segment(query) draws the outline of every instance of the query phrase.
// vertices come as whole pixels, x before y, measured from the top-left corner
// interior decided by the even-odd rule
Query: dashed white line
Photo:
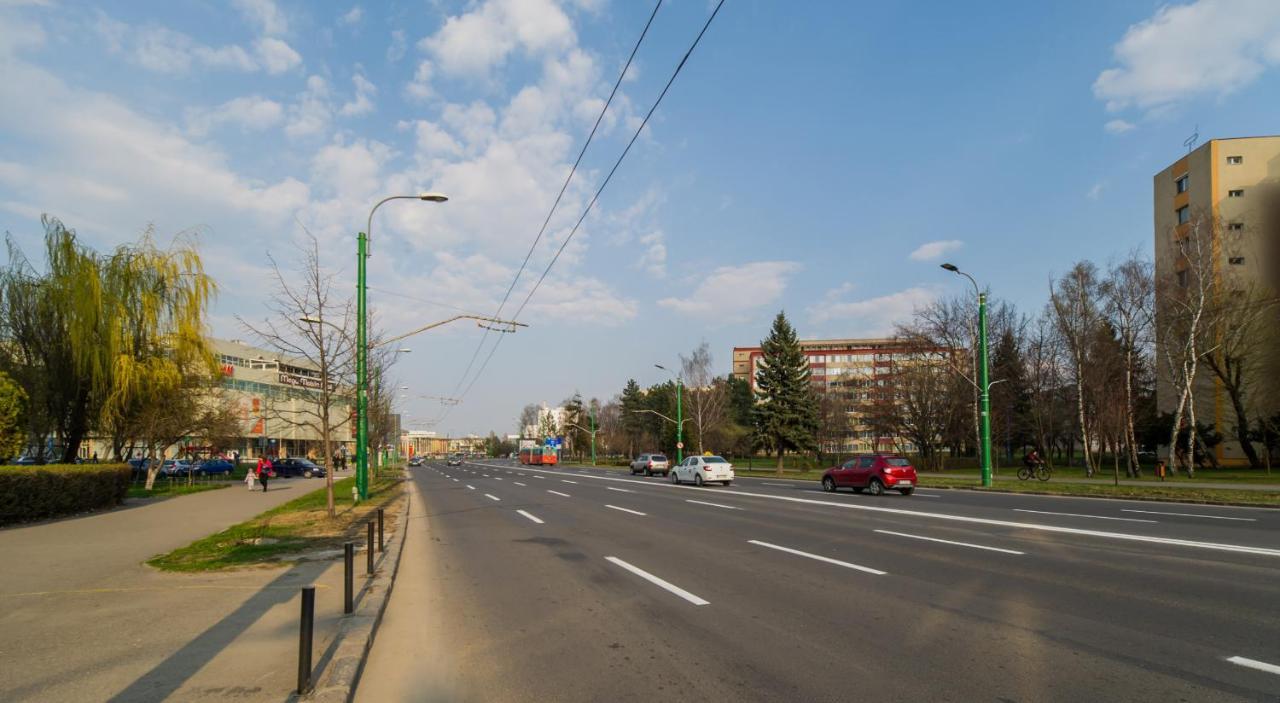
[[[514,480],[513,484],[518,486],[525,487],[526,487],[526,484],[521,482],[515,481]]]
[[[689,499],[685,502],[696,504],[733,510],[741,510],[742,508],[734,506],[704,501]]]
[[[540,475],[534,475],[534,478],[541,479],[545,480],[545,477]]]
[[[1280,666],[1240,656],[1233,656],[1226,659],[1228,662],[1268,673],[1280,675]]]
[[[1153,520],[1104,516],[1058,512],[1013,508],[1013,511],[1020,512],[1051,515],[1088,518],[1118,521],[1138,522],[1145,523],[1157,523],[1158,521]]]
[[[1173,512],[1154,511],[1133,509],[1122,509],[1121,512],[1163,515],[1189,517],[1212,519],[1236,521],[1245,521],[1256,522],[1255,518],[1245,518],[1222,516],[1198,514],[1193,514]]]
[[[500,501],[500,498],[497,497],[491,494],[486,493],[485,496],[490,499],[494,501]]]
[[[1025,552],[962,542],[954,541],[924,536],[877,529],[873,532],[921,540],[972,548],[1016,555],[1023,555]]]
[[[786,483],[787,484],[782,483],[762,482],[761,481],[761,485],[783,487],[792,487],[792,484]]]
[[[629,571],[638,576],[697,606],[708,605],[708,601],[660,578],[626,562],[614,556],[606,556],[606,560]]]
[[[808,558],[876,575],[885,575],[887,572],[831,558],[757,540],[748,540],[749,543]]]
[[[452,478],[451,480],[455,482],[457,482],[460,480],[456,478]]]
[[[544,524],[543,520],[524,510],[517,510],[516,512],[533,522],[537,524]]]
[[[467,484],[466,487],[471,490],[476,490],[475,487],[469,484]]]
[[[500,477],[494,477],[494,480],[499,481],[505,480]]]
[[[565,497],[572,497],[568,494],[564,493],[553,490],[548,489],[547,492],[558,496]]]
[[[573,484],[577,484],[577,482],[572,480],[565,479],[561,479],[562,481],[563,482]]]
[[[640,516],[646,516],[646,513],[630,509],[609,504],[606,504],[605,507],[624,512]]]
[[[636,493],[632,490],[613,487],[606,487],[607,490],[613,490],[611,491],[630,493]]]

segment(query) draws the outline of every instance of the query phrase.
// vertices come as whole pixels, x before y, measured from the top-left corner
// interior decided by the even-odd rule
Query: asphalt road
[[[383,668],[376,678],[416,680],[396,697],[421,700],[634,701],[676,700],[899,701],[1280,701],[1280,510],[918,489],[913,497],[825,494],[810,482],[742,478],[729,487],[696,488],[601,470],[524,467],[502,460],[450,467],[438,464],[413,469],[430,539],[405,542],[430,562],[431,612],[415,615],[431,622],[434,682],[403,668]],[[383,627],[395,633],[399,589],[398,582]],[[373,656],[398,642],[379,633]]]

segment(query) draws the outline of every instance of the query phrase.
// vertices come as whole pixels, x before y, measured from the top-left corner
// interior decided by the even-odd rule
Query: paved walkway
[[[269,493],[249,493],[240,485],[161,501],[133,504],[110,512],[0,531],[0,552],[5,562],[0,578],[0,701],[114,700],[129,701],[238,699],[243,700],[283,700],[296,682],[298,595],[300,586],[317,583],[316,658],[321,660],[341,610],[341,563],[308,563],[295,567],[206,574],[173,574],[156,571],[142,563],[149,557],[177,548],[323,486],[321,480],[272,480]]]
[[[1135,486],[1157,488],[1217,489],[1274,492],[1280,492],[1280,483],[1262,483],[1239,481],[1198,481],[1179,478],[1169,478],[1163,482],[1153,479],[1144,479],[1138,480],[1121,478],[1119,484],[1123,486]],[[1115,485],[1114,478],[1065,477],[1054,475],[1050,483]],[[1017,468],[1005,468],[1011,475],[1001,474],[993,477],[998,481],[1019,481],[1015,474]],[[976,482],[980,477],[977,473],[970,474],[946,472],[943,476],[956,479],[971,478]],[[924,472],[923,476],[927,478],[930,474]]]

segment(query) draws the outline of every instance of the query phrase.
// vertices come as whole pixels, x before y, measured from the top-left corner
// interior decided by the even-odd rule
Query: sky
[[[407,427],[449,434],[512,432],[525,403],[557,403],[574,392],[608,400],[631,378],[648,385],[705,340],[722,372],[729,371],[732,347],[757,344],[782,309],[803,338],[877,336],[937,297],[963,294],[969,284],[937,267],[949,260],[1028,313],[1041,309],[1050,279],[1084,257],[1104,263],[1152,247],[1151,177],[1185,152],[1184,139],[1276,134],[1280,91],[1280,4],[1274,0],[1088,1],[1065,3],[803,2],[728,0],[577,234],[568,234],[715,5],[707,0],[668,0],[663,6],[502,315],[513,315],[562,244],[565,250],[518,318],[530,326],[512,335],[489,334],[465,320],[409,339],[394,373],[407,388],[398,403]],[[261,320],[274,286],[268,256],[293,267],[309,230],[340,286],[355,293],[355,237],[379,198],[430,190],[448,194],[450,202],[393,201],[380,209],[373,226],[369,302],[386,334],[398,334],[460,313],[495,314],[654,6],[641,0],[431,0],[343,3],[261,0],[130,2],[0,0],[0,226],[32,260],[41,260],[41,214],[55,215],[100,251],[134,240],[150,226],[161,243],[193,236],[221,289],[208,324],[213,335],[253,342],[239,319]],[[462,397],[454,407],[421,396]]]

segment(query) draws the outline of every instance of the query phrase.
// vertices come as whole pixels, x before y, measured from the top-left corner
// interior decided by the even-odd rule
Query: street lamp
[[[980,395],[980,440],[981,482],[983,487],[990,487],[992,482],[991,432],[990,415],[990,389],[993,384],[989,382],[986,306],[986,298],[974,278],[951,263],[943,263],[940,268],[965,277],[970,281],[974,288],[978,303],[978,339],[979,349],[978,388]]]
[[[683,381],[681,376],[659,364],[654,364],[655,367],[671,374],[675,377],[677,384],[677,418],[676,422],[677,430],[677,456],[678,462],[683,462],[683,451],[682,430],[683,426],[682,411],[682,391]]]
[[[357,494],[360,499],[368,498],[368,369],[367,282],[367,262],[373,217],[379,207],[390,200],[405,199],[414,199],[427,202],[442,203],[448,200],[447,195],[431,192],[424,192],[414,196],[403,195],[387,197],[378,202],[370,211],[365,232],[358,233],[357,259],[357,405],[358,418],[357,439]]]

